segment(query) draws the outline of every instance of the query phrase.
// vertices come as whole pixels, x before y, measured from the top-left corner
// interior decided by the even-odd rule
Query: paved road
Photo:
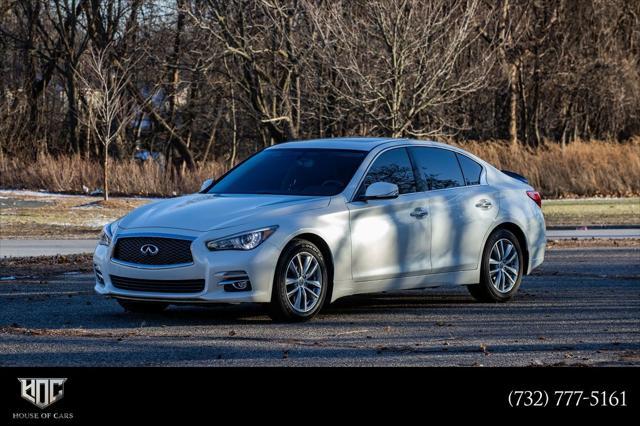
[[[446,288],[349,297],[339,301],[313,321],[302,324],[273,324],[259,305],[203,307],[172,307],[165,314],[148,316],[124,313],[115,301],[93,295],[91,277],[87,275],[69,275],[48,281],[0,282],[0,365],[42,366],[55,365],[162,365],[185,366],[223,365],[336,365],[412,365],[431,366],[454,365],[631,365],[640,366],[640,249],[553,249],[548,252],[547,261],[535,275],[526,277],[517,299],[507,305],[473,303],[464,288]]]
[[[0,240],[0,258],[5,257],[49,256],[61,254],[65,255],[70,254],[89,253],[93,252],[98,240],[21,240]]]
[[[46,256],[61,254],[92,253],[98,240],[0,240],[0,258],[5,257]],[[595,238],[640,238],[640,227],[638,228],[610,229],[573,229],[547,230],[547,239]]]

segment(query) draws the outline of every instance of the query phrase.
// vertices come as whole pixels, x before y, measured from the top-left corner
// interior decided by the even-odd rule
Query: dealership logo
[[[152,244],[146,244],[142,246],[141,246],[140,250],[143,255],[148,256],[153,256],[157,255],[159,251],[158,247]]]
[[[19,378],[21,385],[21,396],[28,401],[39,408],[43,409],[58,401],[64,397],[64,382],[68,379],[64,378]]]

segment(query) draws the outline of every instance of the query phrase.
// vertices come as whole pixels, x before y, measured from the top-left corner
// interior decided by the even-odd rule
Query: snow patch
[[[40,197],[47,197],[70,198],[79,198],[86,197],[83,195],[59,194],[50,192],[42,191],[20,190],[0,189],[0,194],[7,195],[19,196]]]
[[[13,196],[43,197],[64,198],[99,198],[99,196],[97,197],[86,194],[64,194],[52,192],[44,191],[45,190],[38,191],[26,190],[4,189],[0,189],[0,194],[4,195]],[[118,199],[139,199],[155,201],[167,199],[164,197],[152,197],[138,196],[116,197],[111,197],[109,198]]]
[[[116,219],[110,219],[99,219],[80,221],[74,223],[64,222],[51,222],[50,224],[52,225],[66,227],[73,227],[82,226],[94,228],[101,228],[105,225],[109,223],[114,221]]]

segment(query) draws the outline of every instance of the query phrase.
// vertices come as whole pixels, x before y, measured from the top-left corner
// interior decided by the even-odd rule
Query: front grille
[[[112,285],[117,288],[125,290],[148,292],[175,293],[198,293],[204,290],[205,284],[205,279],[181,280],[155,280],[137,279],[110,275]]]
[[[150,265],[168,265],[189,263],[193,262],[192,254],[190,248],[192,240],[158,237],[122,237],[117,239],[113,254],[113,259],[131,263]],[[141,249],[146,245],[152,245],[157,248],[157,253],[154,255],[142,253]]]

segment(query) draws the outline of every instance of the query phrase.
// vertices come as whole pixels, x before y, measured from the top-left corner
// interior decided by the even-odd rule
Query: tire
[[[520,286],[524,270],[524,259],[522,249],[516,236],[511,232],[505,229],[500,229],[491,234],[486,243],[483,252],[479,284],[466,286],[474,299],[480,302],[491,302],[496,303],[505,302],[513,298]]]
[[[159,313],[163,311],[167,308],[168,304],[160,302],[148,302],[132,301],[128,300],[118,299],[118,303],[123,307],[125,311],[133,313]]]
[[[313,244],[307,240],[295,239],[283,251],[278,262],[274,278],[271,301],[269,308],[269,314],[274,321],[287,322],[299,322],[306,321],[312,318],[319,312],[323,305],[327,294],[329,284],[326,263],[321,251]],[[302,268],[302,275],[298,272]]]

